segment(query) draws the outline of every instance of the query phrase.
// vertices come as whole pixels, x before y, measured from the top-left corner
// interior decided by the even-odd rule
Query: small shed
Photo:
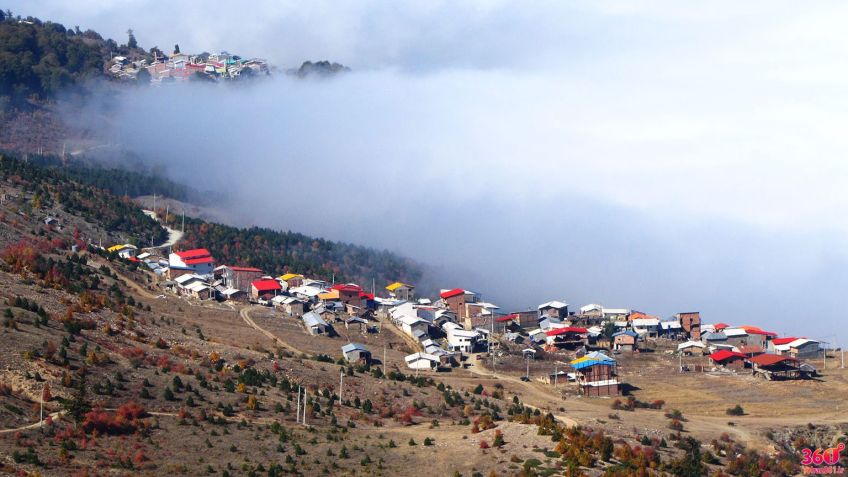
[[[612,335],[613,339],[613,349],[621,351],[633,351],[637,349],[637,343],[639,336],[637,333],[631,330],[627,330],[623,331],[617,332]]]
[[[309,332],[314,335],[326,334],[330,332],[330,327],[326,321],[318,314],[313,311],[311,311],[304,314],[302,317],[304,324]]]
[[[422,353],[421,352],[408,355],[404,358],[409,368],[417,370],[434,370],[438,368],[440,361],[439,357],[428,353]]]
[[[357,343],[350,343],[341,347],[345,360],[350,363],[361,363],[369,366],[371,362],[371,353],[364,345]]]

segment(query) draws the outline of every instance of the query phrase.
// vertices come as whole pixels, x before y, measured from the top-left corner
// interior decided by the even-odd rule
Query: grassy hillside
[[[59,207],[67,213],[100,225],[108,232],[119,234],[131,242],[136,241],[143,244],[163,242],[167,237],[167,233],[159,224],[145,215],[129,198],[116,196],[103,189],[75,181],[62,169],[40,167],[11,156],[0,155],[0,180],[19,187],[24,192],[20,198],[19,213],[25,216],[33,216],[46,215],[47,210],[54,207]]]

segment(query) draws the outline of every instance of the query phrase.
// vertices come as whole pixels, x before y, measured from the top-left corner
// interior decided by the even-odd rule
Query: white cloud
[[[848,205],[848,138],[842,133],[848,120],[844,57],[848,35],[839,21],[847,7],[839,3],[711,2],[409,2],[255,2],[245,9],[223,1],[172,4],[147,0],[68,7],[62,2],[47,0],[10,8],[119,35],[131,25],[144,45],[180,43],[184,50],[221,49],[266,56],[288,67],[306,59],[330,59],[355,66],[356,74],[328,82],[274,81],[248,89],[183,93],[179,89],[159,90],[128,100],[123,132],[146,138],[135,145],[172,162],[174,172],[201,174],[202,179],[259,184],[240,193],[247,205],[265,191],[292,188],[290,205],[252,219],[393,248],[449,265],[461,261],[489,288],[509,295],[514,304],[530,298],[532,290],[511,290],[502,267],[523,268],[522,279],[559,287],[569,300],[610,300],[670,313],[689,304],[766,324],[780,299],[808,300],[833,307],[833,283],[844,283],[842,242],[848,229],[840,214]],[[311,196],[337,200],[361,213],[354,222],[341,207],[309,208]],[[396,214],[396,200],[407,205],[408,214]],[[256,173],[283,166],[279,174]],[[145,139],[157,136],[159,149]]]

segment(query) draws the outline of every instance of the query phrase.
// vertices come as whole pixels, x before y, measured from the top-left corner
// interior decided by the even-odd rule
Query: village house
[[[612,335],[613,341],[613,349],[620,351],[634,351],[638,349],[637,343],[640,336],[635,332],[631,330],[626,330],[617,332]]]
[[[345,361],[349,363],[360,363],[367,366],[371,364],[371,353],[364,345],[357,343],[350,343],[341,347],[342,352],[344,356]]]
[[[671,339],[679,339],[683,338],[684,333],[683,332],[682,325],[676,320],[668,320],[666,321],[661,321],[659,330],[662,336]]]
[[[659,334],[660,320],[657,318],[642,314],[645,317],[639,317],[630,320],[630,324],[633,330],[642,337],[656,338]]]
[[[566,327],[550,329],[546,333],[546,341],[549,346],[553,346],[562,349],[576,349],[588,344],[588,329],[580,327],[566,326]]]
[[[208,250],[204,249],[193,249],[180,252],[174,252],[169,255],[169,268],[171,272],[180,271],[194,273],[200,275],[213,275],[214,265],[214,259]],[[176,278],[172,274],[171,279]],[[178,275],[183,273],[175,273]]]
[[[617,308],[602,308],[603,321],[622,322],[627,322],[627,318],[631,313],[631,309]]]
[[[492,319],[496,316],[496,311],[499,307],[491,303],[479,301],[474,303],[467,303],[465,306],[467,311],[464,323],[466,329],[472,329],[484,326],[490,329],[493,325]]]
[[[351,316],[344,321],[345,328],[349,330],[354,329],[360,332],[367,331],[368,324],[367,320],[357,316]]]
[[[447,346],[449,350],[464,353],[472,353],[474,350],[480,338],[480,334],[476,331],[472,330],[466,330],[459,326],[453,323],[447,323],[442,327],[446,334]]]
[[[205,277],[194,274],[185,274],[176,278],[174,281],[177,285],[179,294],[203,300],[209,299],[213,297],[213,288],[206,282]]]
[[[546,317],[557,318],[564,321],[568,316],[568,304],[561,301],[549,301],[538,306],[537,311],[538,309],[539,318]]]
[[[422,336],[428,336],[429,323],[425,320],[416,316],[404,315],[399,320],[401,330],[407,334],[417,339]]]
[[[677,347],[677,352],[685,355],[698,354],[702,354],[706,346],[704,343],[697,341],[690,341],[692,340],[679,344]]]
[[[300,298],[308,302],[313,303],[318,301],[318,296],[324,292],[323,288],[317,286],[307,285],[303,285],[292,288],[289,288],[288,293],[296,297]]]
[[[757,346],[764,349],[768,349],[768,342],[771,338],[776,337],[776,333],[766,331],[754,326],[742,326],[731,328],[724,328],[721,332],[727,336],[726,344],[738,347],[747,346]]]
[[[786,355],[798,359],[810,359],[820,357],[821,355],[820,342],[804,338],[778,338],[769,341],[769,351],[781,355]]]
[[[721,367],[738,371],[745,369],[746,356],[740,352],[736,352],[725,349],[720,349],[709,355],[710,360],[716,365]]]
[[[514,329],[519,329],[520,327],[517,323],[518,319],[518,315],[513,313],[508,315],[503,316],[495,318],[494,329],[495,334],[503,334],[508,332]]]
[[[789,356],[770,354],[761,354],[749,359],[755,376],[760,376],[768,380],[795,379],[802,377],[798,359]]]
[[[585,356],[571,361],[571,367],[575,370],[576,376],[576,381],[582,395],[589,397],[596,397],[617,396],[621,394],[621,389],[615,373],[615,360],[601,353],[593,352]]]
[[[414,301],[414,286],[405,283],[399,282],[394,282],[386,287],[386,289],[389,293],[390,297],[400,300],[407,301]]]
[[[675,317],[680,323],[688,338],[694,341],[700,341],[701,329],[701,318],[699,312],[683,312],[675,315]]]
[[[406,356],[405,361],[410,369],[419,370],[434,370],[438,368],[440,364],[440,357],[431,354],[419,352]]]
[[[287,289],[303,286],[304,276],[299,274],[293,273],[286,273],[277,278],[279,280],[287,283]]]
[[[330,330],[330,326],[328,324],[319,314],[314,311],[311,311],[304,314],[302,317],[304,324],[309,332],[313,335],[329,334]]]
[[[305,301],[297,297],[281,295],[278,295],[271,300],[275,308],[290,316],[301,316],[305,311]]]
[[[457,318],[457,322],[464,323],[468,317],[468,313],[467,304],[477,302],[478,298],[476,293],[458,288],[450,290],[443,290],[440,294],[440,300],[444,303],[445,307],[453,312]],[[470,322],[465,328],[472,328]]]
[[[702,342],[709,346],[720,344],[726,344],[728,337],[722,332],[716,331],[711,332],[707,332],[702,334]]]
[[[250,284],[250,299],[255,301],[261,298],[270,300],[274,296],[278,295],[282,291],[282,286],[277,280],[269,278],[253,280]]]
[[[345,305],[350,305],[361,308],[364,308],[368,306],[369,295],[365,293],[359,285],[350,283],[346,284],[337,284],[331,287],[331,290],[338,292],[338,300]]]
[[[233,288],[247,293],[250,292],[250,284],[254,281],[260,279],[263,275],[263,271],[257,268],[222,265],[214,268],[214,274],[216,279],[220,279],[225,286],[229,288]]]
[[[113,253],[122,258],[127,259],[134,258],[136,255],[138,250],[137,247],[131,244],[119,244],[108,248],[107,252],[111,254]]]

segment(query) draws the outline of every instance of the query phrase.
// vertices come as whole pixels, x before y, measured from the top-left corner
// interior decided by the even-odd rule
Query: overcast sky
[[[338,61],[354,68],[354,73],[332,81],[298,82],[280,78],[249,88],[156,89],[125,98],[116,133],[134,148],[165,162],[177,177],[233,189],[242,220],[389,248],[440,267],[445,277],[441,287],[468,287],[511,310],[561,298],[575,305],[595,302],[668,316],[678,311],[701,310],[706,321],[755,324],[789,333],[825,338],[836,333],[848,273],[844,246],[848,225],[841,217],[848,206],[847,64],[846,4],[833,2],[474,2],[251,2],[251,8],[224,1],[167,2],[147,0],[66,2],[29,0],[8,5],[14,11],[98,31],[123,43],[131,26],[142,46],[168,49],[178,42],[183,52],[224,50],[265,58],[285,68],[309,59]],[[250,205],[267,196],[277,197],[279,206],[259,213]]]

